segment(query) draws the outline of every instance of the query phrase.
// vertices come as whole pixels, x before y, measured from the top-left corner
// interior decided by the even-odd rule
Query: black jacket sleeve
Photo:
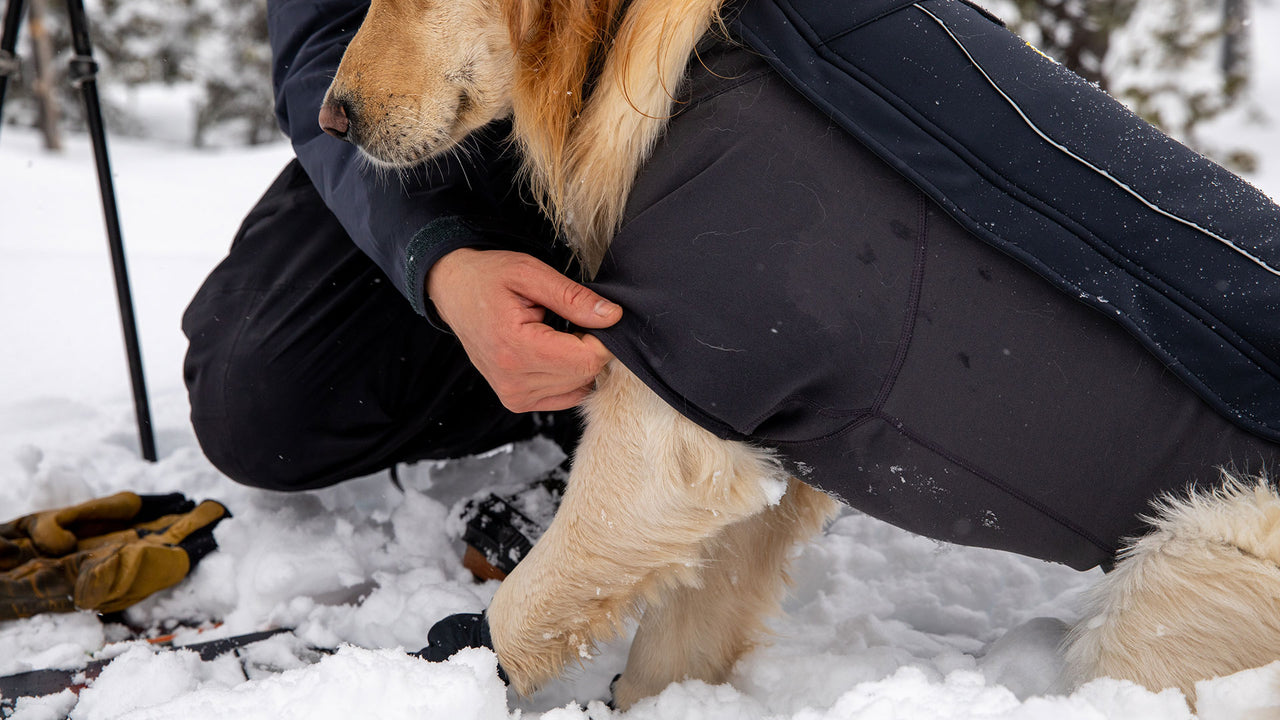
[[[503,120],[481,130],[469,142],[468,151],[435,160],[408,172],[383,171],[370,165],[353,146],[324,134],[317,123],[320,105],[345,49],[359,27],[369,4],[366,0],[270,0],[268,13],[278,122],[291,141],[299,161],[328,206],[358,246],[377,263],[420,314],[426,311],[424,276],[435,260],[459,247],[516,249],[550,260],[553,234],[534,206],[523,201],[517,185],[514,152],[506,151],[504,141],[510,124]]]

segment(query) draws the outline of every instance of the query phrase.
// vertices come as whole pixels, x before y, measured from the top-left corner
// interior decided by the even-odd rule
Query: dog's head
[[[406,168],[457,145],[471,131],[509,113],[516,66],[514,36],[501,0],[372,0],[367,16],[346,51],[320,111],[320,125],[327,133],[354,143],[378,165]]]

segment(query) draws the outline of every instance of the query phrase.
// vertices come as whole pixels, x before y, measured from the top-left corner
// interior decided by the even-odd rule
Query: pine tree
[[[277,134],[270,74],[271,61],[267,38],[267,15],[265,3],[260,0],[196,0],[213,22],[196,34],[196,52],[192,72],[202,85],[204,93],[198,105],[193,140],[197,146],[205,144],[209,132],[220,127],[237,127],[242,141],[250,145],[265,142]]]
[[[1012,0],[1013,15],[1009,18],[1011,28],[1041,50],[1105,90],[1110,90],[1106,63],[1114,36],[1126,26],[1139,0]]]
[[[28,67],[31,76],[29,86],[36,109],[36,125],[40,128],[46,150],[59,151],[63,148],[60,125],[61,108],[56,87],[57,75],[53,67],[53,47],[46,21],[45,0],[28,0],[27,11],[27,27],[31,50],[31,61]]]
[[[265,3],[261,0],[85,0],[95,56],[100,65],[99,82],[108,126],[115,133],[138,134],[143,131],[127,104],[112,100],[120,96],[111,89],[157,85],[184,88],[194,103],[194,124],[188,135],[197,146],[216,134],[219,140],[256,144],[276,137],[271,86]],[[55,49],[56,83],[66,107],[77,107],[80,101],[66,79],[66,65],[71,53],[65,6],[56,0],[48,4],[47,24]],[[31,88],[17,87],[5,115],[27,125],[36,122]],[[80,121],[77,112],[67,118],[74,125]]]

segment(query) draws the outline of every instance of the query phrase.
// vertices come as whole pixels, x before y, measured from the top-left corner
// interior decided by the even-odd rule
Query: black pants
[[[284,170],[242,224],[227,258],[212,272],[184,314],[183,329],[190,342],[184,368],[194,430],[206,455],[224,474],[244,484],[279,490],[309,490],[384,469],[398,462],[465,456],[534,434],[539,419],[506,411],[455,340],[416,314],[379,268],[356,247],[325,205],[296,160]]]

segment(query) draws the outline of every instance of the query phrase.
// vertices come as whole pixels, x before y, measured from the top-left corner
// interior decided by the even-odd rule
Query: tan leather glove
[[[142,509],[142,497],[133,492],[122,492],[112,496],[91,500],[75,506],[30,514],[0,525],[0,570],[8,570],[19,566],[35,557],[61,557],[75,552],[79,538],[91,537],[127,528]]]
[[[195,506],[182,495],[150,496],[123,493],[66,508],[26,516],[0,526],[0,621],[46,612],[65,612],[78,609],[112,612],[124,609],[151,594],[180,582],[203,556],[217,547],[212,536],[213,527],[228,514],[223,505],[211,500]],[[13,565],[13,557],[24,561]]]

